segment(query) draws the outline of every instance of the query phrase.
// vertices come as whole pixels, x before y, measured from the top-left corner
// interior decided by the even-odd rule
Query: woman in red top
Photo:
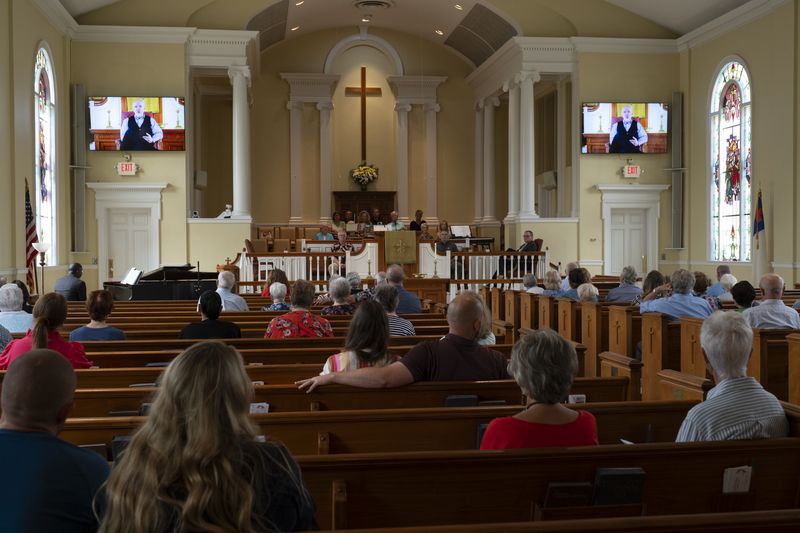
[[[286,287],[286,298],[290,297],[291,293],[291,286],[285,272],[280,269],[272,269],[269,273],[266,283],[262,292],[261,296],[265,298],[271,298],[269,290],[270,286],[273,282],[278,282],[283,283]]]
[[[25,337],[15,340],[6,346],[5,350],[0,355],[0,369],[5,370],[13,360],[33,349],[50,349],[60,353],[69,361],[74,368],[88,368],[93,365],[86,357],[82,345],[77,342],[66,342],[57,331],[64,323],[67,317],[68,310],[66,301],[64,297],[55,293],[47,293],[39,299],[33,309],[33,316],[32,329],[28,331]]]
[[[553,330],[545,329],[535,331],[521,338],[513,348],[509,371],[529,400],[525,410],[514,416],[495,419],[489,425],[482,440],[481,449],[533,448],[597,445],[598,441],[595,416],[584,410],[571,410],[562,404],[567,398],[578,366],[575,348]]]
[[[315,292],[315,288],[313,284],[305,280],[297,280],[294,284],[294,289],[291,300],[291,312],[272,319],[267,328],[264,338],[279,339],[293,337],[333,337],[333,331],[329,322],[324,318],[316,316],[309,311]]]

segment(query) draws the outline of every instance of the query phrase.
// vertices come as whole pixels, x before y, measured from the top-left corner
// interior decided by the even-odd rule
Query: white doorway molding
[[[647,262],[647,268],[650,270],[658,268],[658,256],[659,244],[658,240],[660,211],[660,196],[662,192],[669,189],[670,185],[650,184],[598,184],[595,188],[602,193],[602,211],[604,241],[603,245],[604,253],[604,273],[611,273],[611,215],[613,209],[643,209],[646,214],[646,242],[645,246]],[[643,276],[647,273],[639,273]]]
[[[90,182],[85,185],[95,191],[95,209],[98,228],[98,283],[101,284],[108,279],[108,263],[110,246],[109,239],[109,214],[115,209],[141,208],[150,210],[149,253],[149,264],[139,266],[145,271],[155,269],[160,263],[160,235],[159,226],[161,218],[161,191],[166,188],[168,184],[163,182],[143,183],[97,182]]]

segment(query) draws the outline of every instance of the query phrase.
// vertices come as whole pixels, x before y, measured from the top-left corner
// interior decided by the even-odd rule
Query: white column
[[[331,203],[332,159],[332,130],[331,115],[333,107],[332,101],[321,101],[316,106],[319,111],[320,135],[320,224],[330,223]]]
[[[475,123],[474,170],[475,174],[474,193],[474,221],[477,225],[483,221],[483,137],[484,132],[483,123],[483,110],[484,100],[479,100],[475,106]]]
[[[425,129],[426,141],[425,161],[426,183],[426,197],[425,218],[430,227],[438,223],[437,210],[438,194],[438,165],[437,122],[437,114],[440,110],[440,106],[436,103],[429,103],[424,106],[426,123]]]
[[[523,222],[538,218],[535,209],[535,175],[534,152],[534,95],[533,84],[541,79],[539,73],[534,71],[530,72],[524,71],[520,75],[520,165],[520,202],[519,221]]]
[[[519,138],[520,132],[519,125],[520,119],[519,115],[520,93],[520,88],[514,79],[507,83],[507,89],[509,96],[508,119],[508,213],[504,220],[506,224],[514,224],[517,220],[519,209],[519,169],[520,165],[519,144]]]
[[[495,125],[494,116],[495,107],[499,106],[499,97],[490,97],[484,102],[483,141],[483,181],[484,189],[483,194],[484,206],[483,204],[484,215],[483,220],[484,224],[491,223],[496,223],[495,208],[495,140],[494,129]]]
[[[250,131],[248,96],[248,89],[250,85],[250,69],[246,66],[231,66],[228,70],[228,75],[233,87],[232,106],[232,127],[233,161],[232,165],[233,179],[233,218],[247,218],[251,216],[251,184]]]
[[[566,205],[566,133],[571,131],[570,125],[566,123],[567,109],[567,101],[568,95],[566,89],[566,85],[567,79],[562,79],[557,82],[556,105],[556,131],[557,135],[556,144],[557,197],[557,209],[556,216],[564,216],[567,210]]]
[[[397,208],[399,214],[403,217],[408,217],[409,202],[408,171],[409,164],[408,133],[408,114],[411,109],[411,105],[406,103],[399,103],[395,105],[395,110],[397,114],[396,129],[397,184],[398,197]]]
[[[291,185],[290,198],[290,224],[303,224],[302,208],[303,190],[302,183],[303,179],[302,172],[302,124],[303,102],[290,100],[287,105],[287,108],[290,112],[290,173],[291,177],[290,181]]]

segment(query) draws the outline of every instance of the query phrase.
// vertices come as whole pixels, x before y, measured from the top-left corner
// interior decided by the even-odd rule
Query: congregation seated
[[[730,291],[737,306],[737,311],[742,312],[750,307],[757,306],[759,302],[755,302],[756,296],[755,289],[749,281],[744,280],[738,282],[732,287]]]
[[[578,302],[586,302],[597,303],[599,296],[599,291],[596,286],[590,283],[585,283],[580,285],[576,290],[578,297]]]
[[[391,211],[389,217],[390,215],[390,222],[386,226],[386,231],[397,231],[404,230],[405,228],[404,224],[398,220],[400,215],[395,211]]]
[[[384,223],[382,217],[380,208],[374,207],[371,211],[371,216],[372,217],[368,216],[369,222],[373,225],[380,225]]]
[[[610,290],[606,296],[605,301],[619,303],[629,303],[642,294],[642,289],[635,285],[638,275],[633,266],[625,266],[622,270],[620,276],[620,285]]]
[[[406,290],[403,285],[405,274],[402,267],[398,265],[391,265],[386,272],[387,282],[391,285],[397,288],[399,296],[399,302],[397,309],[397,314],[409,314],[421,312],[421,302],[417,295]]]
[[[277,339],[295,337],[333,337],[333,331],[329,322],[324,318],[316,316],[309,311],[314,298],[315,289],[313,284],[305,280],[296,280],[291,298],[291,311],[271,320],[264,335],[265,338]]]
[[[591,282],[591,276],[588,270],[582,267],[578,267],[570,271],[568,276],[570,288],[561,295],[562,298],[569,298],[573,300],[580,300],[576,289],[583,284]]]
[[[396,311],[399,303],[399,293],[397,288],[387,283],[382,283],[375,286],[374,297],[375,301],[379,303],[387,314],[390,336],[397,337],[417,335],[415,329],[412,323],[408,320],[397,315]]]
[[[716,269],[716,278],[718,281],[709,287],[706,292],[706,296],[716,297],[718,298],[724,291],[723,287],[722,287],[719,282],[724,274],[731,274],[730,265],[718,265]]]
[[[543,328],[524,336],[513,347],[509,368],[509,372],[519,385],[527,400],[526,408],[516,415],[492,420],[488,426],[481,442],[481,449],[535,448],[598,445],[596,420],[588,410],[575,411],[564,406],[578,368],[576,349],[555,331]]]
[[[713,311],[707,300],[693,295],[692,291],[695,283],[694,273],[684,269],[678,269],[672,275],[669,283],[656,288],[642,299],[640,306],[640,313],[655,312],[664,314],[675,320],[685,317],[707,318]]]
[[[574,270],[580,268],[578,262],[569,262],[566,266],[566,274],[561,283],[561,290],[565,292],[570,290],[571,286],[569,278],[569,274]]]
[[[722,304],[720,300],[717,296],[708,295],[707,293],[709,286],[709,279],[705,273],[701,271],[694,271],[693,273],[695,277],[695,285],[692,292],[694,295],[705,299],[713,310],[722,309]]]
[[[643,299],[652,293],[657,288],[665,284],[666,280],[665,276],[659,271],[653,270],[648,273],[643,282],[642,289],[642,293],[631,301],[631,305],[639,305]],[[657,298],[661,296],[654,296]]]
[[[322,224],[319,231],[315,234],[313,240],[328,241],[333,241],[335,236],[331,232],[331,227],[326,224]]]
[[[349,326],[344,348],[340,353],[331,356],[326,360],[321,375],[361,368],[387,366],[397,359],[388,352],[389,330],[389,324],[386,312],[378,302],[372,301],[366,301],[360,305],[353,315]]]
[[[357,233],[361,236],[367,236],[373,234],[373,227],[375,223],[371,221],[369,213],[365,210],[363,210],[358,214],[357,225]],[[377,224],[381,224],[380,220]]]
[[[337,211],[332,213],[330,226],[336,233],[340,230],[346,230],[346,222],[344,221],[341,213]],[[333,240],[333,234],[332,237],[330,240]]]
[[[108,325],[106,321],[113,310],[114,306],[112,294],[108,291],[104,290],[97,290],[90,293],[86,303],[86,307],[90,318],[89,324],[75,329],[69,334],[70,341],[98,341],[105,340],[109,341],[126,339],[126,335],[122,330]]]
[[[706,362],[716,384],[707,394],[706,400],[689,411],[679,430],[676,441],[681,442],[788,437],[789,425],[782,406],[775,396],[765,390],[757,380],[746,375],[747,365],[752,348],[753,332],[742,314],[717,311],[704,321],[701,329],[700,342]]]
[[[33,320],[32,327],[23,338],[15,340],[8,344],[0,356],[0,369],[6,369],[16,358],[33,349],[48,349],[58,352],[67,359],[74,368],[88,368],[93,365],[86,357],[83,347],[80,343],[65,341],[58,331],[66,320],[68,313],[68,306],[64,297],[56,293],[48,293],[38,299],[34,307],[32,316]]]
[[[398,387],[421,381],[468,381],[508,379],[507,362],[503,354],[478,344],[477,340],[481,332],[485,305],[475,293],[463,292],[453,299],[447,309],[448,334],[441,340],[424,342],[415,346],[399,361],[384,367],[366,368],[317,376],[296,382],[300,389],[309,392],[327,384],[336,383],[365,388],[384,388]]]
[[[101,532],[138,531],[306,531],[315,528],[313,502],[304,484],[300,469],[286,448],[274,442],[259,442],[258,431],[249,416],[254,387],[243,366],[243,360],[237,349],[220,342],[207,341],[193,345],[176,357],[165,370],[148,415],[118,460],[106,486],[107,505],[101,526]]]
[[[550,269],[545,274],[543,281],[544,289],[541,294],[553,298],[560,297],[564,292],[561,287],[562,281],[559,273],[555,270]]]
[[[372,295],[369,291],[363,289],[360,275],[357,272],[353,271],[347,273],[345,277],[350,287],[351,302],[359,302],[367,299],[371,299]]]
[[[94,452],[82,449],[56,437],[63,427],[73,403],[76,377],[71,365],[60,353],[46,349],[36,349],[23,354],[11,363],[3,380],[0,425],[0,454],[3,458],[3,482],[0,491],[0,530],[7,532],[42,532],[87,533],[97,531],[98,524],[95,512],[102,513],[104,505],[101,489],[109,474],[109,466],[106,460]]]
[[[428,223],[424,222],[420,224],[418,240],[420,242],[432,242],[435,240],[434,236],[430,234]]]
[[[423,223],[427,229],[427,224],[425,220],[423,220],[423,211],[418,208],[415,212],[415,218],[410,222],[409,229],[413,231],[422,231]]]
[[[743,312],[744,317],[752,328],[769,329],[800,329],[800,314],[795,310],[785,305],[782,299],[784,288],[784,280],[776,274],[766,274],[761,279],[759,284],[762,291],[762,299],[757,307],[752,307]]]
[[[26,333],[32,326],[32,315],[23,311],[23,294],[20,288],[12,283],[8,283],[0,287],[0,326],[2,326],[12,333]]]
[[[739,281],[731,274],[724,274],[719,281],[719,285],[723,292],[717,297],[720,302],[732,302],[734,301],[731,291],[732,287]]]
[[[291,293],[291,286],[286,273],[281,269],[275,268],[270,270],[263,290],[261,294],[262,297],[266,298],[270,298],[270,287],[273,282],[280,282],[286,286],[286,297],[290,297]]]
[[[249,311],[248,303],[239,295],[232,292],[235,286],[235,277],[233,273],[229,271],[221,271],[218,276],[216,293],[218,293],[222,301],[222,310],[227,312],[236,311]]]
[[[524,275],[522,280],[523,286],[526,292],[534,294],[542,294],[545,290],[538,286],[538,282],[534,273],[528,273]]]
[[[341,277],[331,278],[329,285],[329,294],[334,304],[321,308],[320,315],[351,315],[355,312],[356,307],[350,300],[351,290],[351,286],[347,279]]]
[[[262,310],[269,311],[289,311],[290,307],[285,301],[287,290],[287,286],[280,282],[274,282],[269,285],[270,296],[272,300],[272,304],[262,307]]]
[[[68,301],[86,301],[86,286],[85,282],[81,280],[83,269],[81,263],[73,263],[68,266],[68,271],[66,275],[55,281],[53,292],[61,295]]]
[[[214,291],[208,290],[200,295],[197,307],[197,311],[201,314],[201,321],[189,324],[182,329],[179,335],[179,339],[214,339],[241,338],[241,331],[238,325],[230,321],[218,320],[222,310],[222,301],[218,293]]]
[[[20,280],[15,280],[11,283],[15,284],[21,291],[23,296],[22,312],[23,311],[26,313],[31,314],[32,312],[33,306],[30,302],[30,294],[28,288],[26,284]]]
[[[347,232],[343,229],[339,229],[337,233],[337,238],[336,242],[332,245],[331,252],[341,252],[352,251],[353,247],[351,243],[347,242]]]

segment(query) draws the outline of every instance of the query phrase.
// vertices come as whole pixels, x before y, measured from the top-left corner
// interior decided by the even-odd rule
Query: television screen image
[[[665,103],[608,102],[606,103],[583,103],[582,108],[582,125],[581,152],[587,154],[628,154],[649,153],[662,154],[668,151],[669,117],[669,106]]]
[[[90,151],[185,151],[185,127],[184,98],[176,97],[109,96],[107,97],[89,97],[88,102],[91,138],[89,146]]]

